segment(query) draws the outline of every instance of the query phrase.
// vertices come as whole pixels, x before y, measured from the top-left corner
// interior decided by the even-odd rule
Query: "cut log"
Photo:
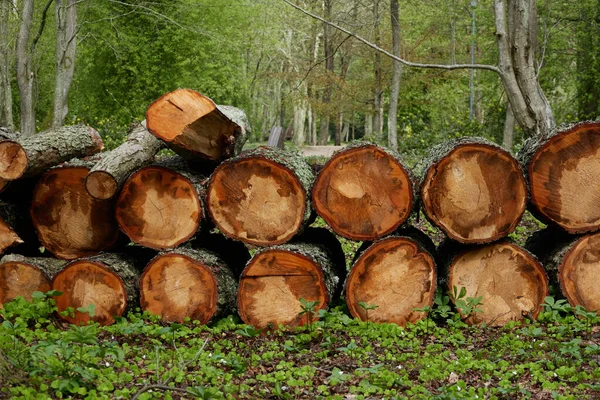
[[[212,253],[205,250],[191,249],[178,249],[171,252],[161,254],[150,262],[143,273],[140,281],[141,303],[142,309],[160,316],[164,322],[182,322],[187,318],[206,324],[218,316],[235,311],[235,299],[237,288],[237,284],[231,271],[224,261]]]
[[[101,326],[113,324],[115,318],[123,315],[128,305],[133,308],[139,304],[139,273],[132,259],[116,254],[103,254],[92,258],[74,261],[57,274],[52,281],[52,289],[60,291],[62,295],[56,297],[56,304],[61,318],[70,323],[83,325],[91,321],[98,322]],[[91,305],[94,305],[94,314],[91,318],[89,313],[77,311],[80,307],[86,309]],[[73,308],[74,314],[62,315],[67,308]]]
[[[571,235],[567,235],[557,229],[547,228],[534,234],[528,241],[526,246],[540,259],[547,271],[553,283],[557,283],[562,293],[574,308],[579,305],[590,311],[595,311],[600,314],[600,289],[597,283],[600,272],[600,233],[589,234],[582,236],[575,237]]]
[[[165,142],[168,147],[183,157],[189,159],[195,159],[200,158],[216,162],[239,154],[247,138],[246,134],[249,129],[249,125],[245,114],[242,110],[229,106],[218,106],[210,99],[195,91],[188,89],[179,89],[164,95],[149,106],[146,113],[148,131]]]
[[[543,137],[528,139],[519,153],[519,158],[525,166],[531,191],[531,212],[542,221],[556,224],[571,233],[582,233],[600,230],[600,187],[598,183],[600,179],[600,122],[584,122],[572,126],[562,127]]]
[[[237,297],[238,313],[243,321],[258,328],[277,327],[281,324],[292,327],[306,324],[317,319],[310,313],[303,313],[301,299],[315,303],[314,311],[327,308],[335,293],[340,290],[341,281],[335,272],[343,267],[336,267],[330,255],[319,245],[304,243],[296,243],[276,246],[257,252],[248,264],[241,275]]]
[[[310,199],[309,195],[314,178],[311,167],[299,154],[265,147],[261,147],[248,152],[238,157],[226,161],[219,165],[213,174],[208,188],[207,205],[211,218],[222,233],[231,238],[259,246],[266,246],[285,243],[302,230],[310,220],[311,214]]]
[[[191,239],[199,229],[204,215],[203,199],[204,195],[204,190],[201,177],[190,172],[181,158],[173,157],[140,169],[130,176],[125,183],[118,198],[116,209],[116,217],[120,228],[130,239],[134,243],[158,250],[164,250],[174,248]]]
[[[339,235],[354,240],[374,240],[394,231],[409,217],[413,204],[413,182],[408,168],[403,165],[396,154],[372,144],[360,143],[350,146],[335,154],[323,167],[316,179],[312,195],[313,204],[316,211]]]
[[[465,321],[470,324],[486,323],[491,326],[500,326],[512,321],[521,320],[525,317],[536,318],[541,310],[545,298],[548,294],[548,278],[542,266],[533,255],[524,249],[509,242],[499,242],[483,246],[460,247],[450,246],[449,250],[441,250],[440,259],[448,262],[440,273],[443,278],[447,272],[447,286],[450,293],[454,293],[455,286],[458,294],[465,287],[466,293],[463,299],[482,297],[481,305],[476,306],[482,312],[473,312],[467,315],[463,309],[458,309]]]
[[[109,152],[103,153],[101,159],[90,171],[86,179],[86,188],[90,195],[98,199],[108,199],[113,197],[120,189],[126,180],[132,172],[152,162],[156,153],[161,149],[164,144],[146,130],[146,122],[142,121],[141,123],[137,124],[129,134],[127,140],[117,148]]]
[[[404,230],[371,244],[357,259],[351,270],[346,283],[346,300],[350,313],[361,320],[385,323],[395,323],[402,326],[423,319],[428,315],[424,312],[415,311],[415,309],[433,305],[436,287],[436,264],[434,256],[430,251],[436,248],[427,236],[414,228],[409,230]]]
[[[59,258],[68,259],[91,256],[108,249],[117,241],[119,232],[117,223],[114,217],[114,202],[110,200],[99,200],[91,197],[85,188],[85,181],[93,162],[73,161],[50,170],[41,177],[35,187],[32,199],[31,210],[32,221],[42,245]]]
[[[216,254],[230,269],[237,281],[246,265],[251,258],[249,250],[242,242],[233,240],[218,233],[212,233],[205,231],[199,234],[193,242],[192,247],[199,250],[206,250]]]
[[[527,186],[518,162],[507,152],[490,141],[480,138],[460,138],[442,144],[433,148],[428,157],[416,167],[420,177],[420,191],[422,207],[427,218],[442,230],[451,238],[462,243],[489,243],[504,237],[515,229],[525,210],[527,202]]]
[[[19,134],[5,127],[0,127],[0,179],[9,181],[16,179],[22,175],[27,166],[27,156],[22,146],[18,142]]]
[[[20,255],[11,254],[3,257],[0,261],[0,308],[17,297],[21,296],[30,302],[32,299],[32,294],[37,291],[45,293],[51,290],[51,278],[64,268],[68,262],[52,258],[30,257],[24,257]]]
[[[13,246],[24,243],[20,236],[15,232],[15,227],[18,223],[19,215],[17,208],[13,205],[2,201],[0,201],[0,254],[3,254],[6,249]]]

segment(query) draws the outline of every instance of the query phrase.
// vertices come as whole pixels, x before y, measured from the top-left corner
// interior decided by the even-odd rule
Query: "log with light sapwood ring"
[[[428,158],[415,167],[420,177],[420,194],[422,206],[426,216],[432,223],[441,229],[451,238],[462,243],[488,243],[503,238],[513,231],[522,217],[527,205],[527,186],[519,164],[510,154],[490,141],[480,138],[461,138],[441,144],[432,149]]]
[[[449,256],[440,254],[440,259],[452,260],[447,268],[447,289],[453,294],[455,286],[458,294],[465,287],[466,293],[463,299],[482,297],[481,304],[476,306],[482,312],[475,312],[465,315],[465,310],[458,309],[466,323],[471,324],[485,323],[491,326],[500,326],[512,321],[521,320],[526,317],[535,319],[541,310],[545,298],[548,294],[548,278],[544,269],[534,256],[524,249],[512,243],[505,241],[487,245],[473,246],[458,252],[456,256]]]
[[[20,255],[12,254],[3,257],[0,261],[0,308],[20,295],[31,302],[33,293],[37,291],[45,293],[51,290],[51,278],[63,269],[67,262],[53,258],[29,257],[24,257]]]
[[[120,189],[130,174],[134,171],[152,162],[156,153],[163,147],[163,143],[147,131],[145,121],[142,121],[133,128],[126,141],[115,149],[101,154],[101,159],[90,171],[86,179],[86,188],[93,197],[99,199],[108,199],[113,197]]]
[[[34,189],[30,211],[32,221],[42,245],[56,256],[63,259],[72,259],[91,256],[108,249],[117,241],[119,234],[117,222],[114,216],[114,200],[99,200],[90,196],[85,187],[85,180],[94,161],[72,160],[48,171],[39,180]]]
[[[519,153],[519,157],[525,167],[531,191],[531,211],[544,222],[555,223],[570,233],[585,233],[600,230],[600,184],[600,122],[583,122],[573,125],[559,128],[545,136],[528,139]]]
[[[129,306],[134,307],[139,304],[139,273],[134,261],[122,255],[105,253],[94,257],[73,261],[52,278],[52,289],[64,293],[55,298],[60,317],[70,323],[83,325],[91,321],[97,322],[101,325],[110,325],[115,321],[115,317],[121,317]],[[93,304],[94,311],[93,316],[86,312],[77,311],[81,308],[88,309]],[[75,310],[73,315],[61,315],[68,307]]]
[[[27,156],[22,146],[17,142],[19,134],[5,127],[0,127],[0,179],[5,180],[13,180],[19,178],[25,170],[27,166]]]
[[[281,324],[292,327],[306,324],[317,319],[310,313],[303,313],[301,299],[315,303],[314,311],[326,309],[333,295],[341,284],[340,279],[335,274],[336,269],[329,254],[319,245],[304,243],[294,243],[271,247],[260,251],[255,254],[241,275],[237,297],[238,313],[243,321],[258,328],[276,327]]]
[[[210,217],[224,235],[253,245],[267,246],[286,243],[308,223],[311,215],[310,192],[315,177],[309,165],[300,154],[266,147],[260,147],[224,162],[220,164],[212,175],[208,188],[207,203]]]
[[[403,327],[408,323],[414,323],[426,317],[427,313],[415,309],[432,306],[436,288],[436,266],[435,259],[417,237],[406,234],[389,236],[372,244],[358,257],[351,270],[346,283],[346,302],[352,316],[367,321],[386,323],[395,323]]]
[[[191,239],[201,227],[201,222],[204,216],[204,208],[203,204],[204,190],[200,176],[189,171],[180,157],[173,157],[142,168],[131,175],[125,183],[119,195],[116,207],[116,218],[121,229],[130,239],[134,243],[157,250],[164,250],[174,248]]]
[[[141,306],[143,310],[160,316],[164,322],[182,322],[187,318],[198,321],[202,324],[206,324],[214,318],[235,311],[235,302],[237,287],[237,283],[229,267],[218,257],[213,253],[204,250],[181,248],[157,256],[148,264],[140,280]]]
[[[0,201],[0,255],[8,248],[23,243],[22,239],[15,230],[16,226],[18,223],[18,209],[12,204]]]
[[[249,126],[245,113],[240,109],[229,106],[218,106],[209,98],[195,91],[188,89],[179,89],[164,95],[150,105],[146,113],[147,127],[150,133],[165,142],[168,147],[186,159],[203,159],[215,162],[234,156],[240,153],[247,137]]]
[[[408,218],[413,206],[413,181],[409,169],[402,164],[398,155],[390,151],[368,143],[358,143],[349,146],[333,156],[321,170],[315,181],[312,194],[312,199],[315,210],[332,228],[338,234],[351,240],[374,240],[394,231]]]

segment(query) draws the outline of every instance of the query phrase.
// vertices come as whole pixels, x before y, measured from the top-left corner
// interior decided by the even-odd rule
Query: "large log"
[[[0,201],[0,254],[3,254],[6,249],[10,247],[24,243],[22,239],[15,230],[17,225],[19,224],[19,212],[15,206],[7,202]]]
[[[237,284],[231,271],[224,261],[214,254],[205,250],[180,248],[173,251],[161,254],[152,260],[146,268],[140,280],[141,306],[143,310],[160,316],[164,322],[182,322],[187,318],[206,324],[215,318],[234,311]]]
[[[113,150],[102,154],[101,160],[91,169],[86,179],[86,188],[90,195],[98,199],[108,199],[113,197],[120,189],[130,174],[134,171],[152,162],[156,154],[164,144],[146,130],[146,122],[142,121],[133,128],[125,142]]]
[[[116,218],[121,229],[130,239],[134,243],[158,250],[164,250],[174,248],[191,239],[201,227],[201,222],[204,216],[203,198],[205,193],[201,177],[190,172],[181,158],[174,156],[138,170],[127,179],[119,195],[116,207]]]
[[[441,246],[439,259],[443,261],[439,273],[442,280],[446,280],[447,288],[451,294],[456,290],[458,294],[465,287],[466,293],[463,299],[482,297],[481,304],[476,306],[481,312],[466,313],[464,309],[458,309],[465,321],[470,324],[486,323],[491,326],[500,326],[512,321],[521,320],[525,317],[537,318],[549,289],[548,278],[542,266],[532,254],[515,244],[505,241],[492,244],[476,246],[459,246],[448,243]],[[453,303],[458,300],[451,296]]]
[[[339,235],[354,240],[374,240],[394,231],[408,218],[413,206],[413,181],[409,169],[403,165],[397,154],[374,145],[366,143],[356,143],[335,154],[325,165],[316,178],[312,194],[312,199],[315,210]]]
[[[66,261],[53,258],[29,257],[25,257],[15,254],[11,254],[3,256],[0,262],[0,309],[5,304],[20,296],[24,297],[26,300],[31,301],[33,292],[39,291],[44,293],[50,291],[51,287],[51,279],[67,265]]]
[[[600,134],[600,122],[583,122],[573,125],[560,127],[547,135],[528,139],[524,145],[518,156],[525,168],[531,191],[531,210],[534,215],[545,222],[556,224],[571,233],[582,233],[600,230],[600,208],[598,204],[600,197]]]
[[[212,176],[208,187],[207,204],[211,218],[222,233],[234,239],[258,246],[266,246],[285,243],[302,230],[308,223],[311,217],[310,192],[314,179],[311,167],[299,154],[265,147],[261,147],[245,153],[238,157],[226,161],[219,165]]]
[[[407,323],[414,323],[426,317],[426,313],[414,309],[432,306],[436,288],[436,264],[434,256],[435,247],[427,236],[414,228],[402,230],[393,235],[372,243],[363,251],[359,250],[359,255],[352,268],[346,282],[346,302],[350,312],[353,316],[362,320],[386,323],[395,323],[404,327]]]
[[[230,106],[218,106],[209,98],[195,91],[188,89],[179,89],[164,95],[149,106],[146,113],[147,126],[149,131],[158,138],[164,141],[168,147],[183,157],[194,160],[199,158],[215,162],[234,156],[240,153],[246,140],[246,136],[249,126],[245,113],[241,110]]]
[[[52,284],[52,289],[60,291],[62,295],[56,297],[56,304],[61,318],[70,323],[81,325],[86,324],[91,320],[102,325],[109,325],[113,323],[116,317],[122,316],[129,305],[132,309],[139,304],[139,273],[134,260],[121,255],[105,253],[91,258],[78,260],[71,263],[53,277]],[[81,308],[88,308],[90,304],[94,306],[94,314],[91,318],[89,313],[77,311]],[[72,307],[74,314],[62,313]]]
[[[519,164],[510,154],[490,141],[480,138],[461,138],[444,143],[433,148],[428,156],[414,168],[420,179],[420,194],[423,211],[428,219],[442,230],[451,238],[462,243],[489,243],[504,237],[515,229],[525,210],[527,202],[527,186]]]
[[[119,233],[118,226],[114,216],[114,202],[110,200],[99,200],[90,196],[85,187],[85,180],[94,161],[72,160],[48,171],[38,180],[33,193],[30,212],[33,224],[40,240],[44,247],[59,258],[68,259],[91,256],[108,249],[117,241]]]

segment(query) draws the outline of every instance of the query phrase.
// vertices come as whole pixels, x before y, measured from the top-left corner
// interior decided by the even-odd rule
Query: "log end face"
[[[24,243],[24,241],[17,235],[13,229],[0,218],[0,254],[3,254],[6,249],[15,245]]]
[[[26,152],[20,144],[13,141],[8,140],[0,142],[0,178],[7,180],[15,180],[21,177],[27,169],[28,159]]]
[[[100,200],[106,200],[112,198],[116,193],[118,189],[118,184],[113,176],[104,171],[93,171],[88,174],[85,183],[86,189],[91,196]]]
[[[51,287],[50,281],[40,269],[32,265],[25,262],[11,262],[0,263],[0,308],[20,295],[30,302],[34,292],[39,291],[44,293],[50,291]]]
[[[600,275],[600,234],[587,235],[583,237],[574,244],[566,255],[562,263],[559,267],[559,281],[563,293],[573,307],[580,305],[590,311],[596,311],[600,310],[600,290],[597,283]]]

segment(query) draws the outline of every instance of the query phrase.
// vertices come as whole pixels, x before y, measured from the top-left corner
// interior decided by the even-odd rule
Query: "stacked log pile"
[[[61,128],[24,139],[6,129],[0,129],[0,186],[8,186],[0,199],[0,254],[12,249],[23,255],[5,256],[0,262],[0,307],[18,295],[30,299],[34,291],[58,290],[57,306],[66,322],[81,324],[93,321],[106,325],[136,306],[169,322],[182,322],[189,318],[205,323],[237,310],[243,321],[258,328],[304,325],[316,319],[319,311],[343,296],[352,317],[374,322],[413,323],[425,317],[437,290],[481,299],[478,313],[462,309],[456,296],[451,296],[466,323],[500,325],[509,321],[537,317],[551,282],[557,282],[570,303],[593,310],[600,309],[600,292],[592,283],[600,270],[600,217],[600,123],[584,123],[556,131],[553,135],[527,143],[517,159],[488,140],[473,138],[453,140],[432,149],[429,155],[411,169],[393,152],[370,143],[354,143],[334,155],[317,174],[299,154],[265,147],[241,152],[249,127],[242,110],[219,105],[196,91],[182,89],[166,94],[148,107],[146,121],[133,126],[127,140],[113,151],[101,153],[102,143],[95,130],[82,126]],[[531,212],[556,228],[529,243],[526,250],[508,240],[524,213],[529,201]],[[407,222],[420,211],[447,236],[443,244],[436,249],[430,238]],[[362,243],[348,271],[342,246],[336,235]],[[309,227],[318,214],[330,229]],[[164,145],[178,155],[156,157]],[[38,242],[29,233],[34,227]]]

